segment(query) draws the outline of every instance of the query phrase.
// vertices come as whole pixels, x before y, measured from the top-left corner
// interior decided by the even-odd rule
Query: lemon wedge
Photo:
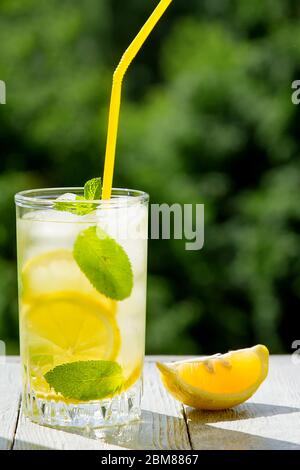
[[[257,345],[253,347],[229,352],[223,355],[216,355],[207,357],[203,359],[193,359],[189,361],[171,363],[169,364],[157,363],[157,366],[160,371],[162,381],[168,391],[179,401],[189,406],[200,409],[211,410],[215,410],[226,409],[241,404],[252,396],[267,376],[268,372],[269,353],[267,348],[262,345]]]

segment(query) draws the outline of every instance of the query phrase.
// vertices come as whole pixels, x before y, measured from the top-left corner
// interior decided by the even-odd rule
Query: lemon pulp
[[[245,389],[252,385],[260,376],[262,367],[259,357],[252,351],[247,350],[236,354],[223,355],[221,359],[212,359],[211,365],[206,362],[193,363],[178,366],[178,373],[180,378],[190,385],[212,393],[235,393]]]

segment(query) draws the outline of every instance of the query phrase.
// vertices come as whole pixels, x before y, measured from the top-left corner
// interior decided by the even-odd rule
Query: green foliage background
[[[264,342],[275,352],[291,352],[291,342],[299,336],[300,276],[300,213],[299,194],[300,180],[299,139],[300,107],[291,103],[291,82],[300,78],[300,5],[292,0],[175,0],[168,13],[142,51],[126,78],[122,108],[115,185],[141,188],[150,193],[152,202],[204,203],[206,212],[205,248],[198,252],[187,252],[182,241],[151,241],[149,249],[149,273],[147,353],[208,353]],[[17,324],[14,217],[13,196],[16,191],[37,186],[81,185],[86,179],[102,173],[108,109],[112,72],[123,51],[157,2],[153,0],[86,0],[79,2],[68,0],[0,0],[0,79],[7,83],[7,104],[0,109],[0,338],[6,341],[10,353],[17,352],[18,337]]]

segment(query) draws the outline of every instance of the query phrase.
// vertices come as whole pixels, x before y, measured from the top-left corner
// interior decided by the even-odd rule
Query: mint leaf
[[[95,210],[95,208],[96,208],[94,204],[86,203],[82,203],[63,201],[58,201],[54,203],[54,209],[62,211],[65,211],[70,212],[77,215],[85,215]],[[81,196],[76,196],[75,202],[76,201],[85,200],[85,198]]]
[[[95,210],[96,208],[96,204],[87,203],[83,203],[68,201],[56,201],[54,204],[54,209],[73,213],[77,215],[85,215]],[[101,182],[101,178],[93,178],[85,183],[84,190],[84,196],[76,196],[75,201],[94,200],[99,200],[101,197],[102,187]]]
[[[91,227],[80,232],[75,242],[73,250],[73,256],[81,270],[84,273],[91,283],[98,291],[106,296],[116,300],[122,300],[130,296],[133,285],[133,275],[131,265],[128,256],[122,247],[112,238],[107,235],[103,230],[98,227]]]
[[[87,200],[100,200],[101,196],[102,188],[101,182],[101,178],[94,178],[88,181],[87,181],[84,187],[84,198]]]
[[[119,391],[124,381],[122,373],[122,369],[118,363],[113,361],[79,361],[60,365],[49,371],[44,376],[49,385],[54,389],[56,393],[61,393],[65,398],[85,401],[101,399],[114,394]]]

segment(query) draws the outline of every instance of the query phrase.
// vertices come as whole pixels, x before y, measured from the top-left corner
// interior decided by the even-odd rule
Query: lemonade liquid
[[[90,213],[83,215],[55,210],[55,199],[65,193],[81,193],[81,190],[59,190],[27,191],[16,196],[17,212],[17,224],[21,354],[24,389],[23,393],[25,413],[40,424],[81,426],[90,425],[97,426],[122,423],[138,417],[140,411],[141,381],[144,356],[147,260],[147,226],[148,220],[147,195],[136,191],[113,191],[112,201],[103,201]],[[79,266],[74,257],[74,246],[79,235],[93,230],[96,234],[98,229],[108,235],[113,242],[112,249],[116,246],[121,247],[128,257],[132,273],[132,287],[129,295],[122,300],[116,300],[97,290]],[[58,366],[66,364],[94,364],[101,364],[117,364],[121,372],[121,378],[116,390],[105,389],[101,384],[92,395],[78,395],[78,390],[62,393],[49,384],[45,377]],[[66,373],[67,387],[77,383],[77,373],[71,371],[71,376]],[[85,379],[84,371],[80,370],[80,381]],[[107,257],[111,256],[109,244]]]

